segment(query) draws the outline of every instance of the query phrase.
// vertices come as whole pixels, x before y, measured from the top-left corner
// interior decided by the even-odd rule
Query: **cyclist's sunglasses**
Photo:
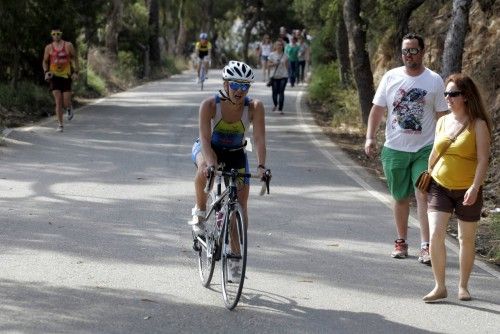
[[[402,49],[401,51],[404,56],[411,55],[416,55],[422,50],[419,48],[410,48],[406,49]]]
[[[240,90],[244,92],[248,91],[251,85],[250,83],[244,83],[232,81],[229,81],[229,87],[233,90],[235,91]]]
[[[52,34],[50,35],[55,36],[61,36],[62,34],[63,33],[59,31],[59,32],[54,31],[50,33]]]
[[[444,94],[445,97],[449,96],[452,97],[456,97],[462,94],[462,92],[460,91],[449,91],[451,92],[445,91]]]

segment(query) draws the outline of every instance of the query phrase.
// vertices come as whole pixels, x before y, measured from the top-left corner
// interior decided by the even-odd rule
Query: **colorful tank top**
[[[244,108],[242,116],[240,120],[233,123],[229,123],[223,120],[220,103],[220,96],[215,96],[216,108],[216,112],[214,117],[211,121],[212,131],[211,144],[216,147],[233,148],[241,146],[245,142],[246,132],[250,125],[250,121],[248,108],[250,100],[248,97],[245,97]]]
[[[50,54],[50,70],[54,76],[69,78],[71,74],[70,58],[68,53],[66,50],[65,41],[60,49],[56,49],[54,42],[51,46],[52,50]]]

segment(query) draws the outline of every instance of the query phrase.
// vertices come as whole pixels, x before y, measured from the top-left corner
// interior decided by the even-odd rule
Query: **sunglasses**
[[[462,92],[460,91],[451,91],[449,92],[445,91],[444,94],[445,97],[456,97],[462,94]]]
[[[62,35],[62,32],[51,32],[51,35],[54,36],[58,36]]]
[[[233,81],[229,81],[229,87],[233,90],[235,91],[240,90],[244,92],[248,91],[251,85],[249,84],[251,83],[242,83]]]
[[[411,55],[416,55],[422,50],[418,48],[409,48],[407,49],[402,49],[401,51],[404,56]]]

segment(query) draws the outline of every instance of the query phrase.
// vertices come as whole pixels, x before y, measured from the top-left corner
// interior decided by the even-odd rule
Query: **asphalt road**
[[[268,166],[274,171],[270,196],[258,197],[258,186],[251,188],[248,268],[242,300],[234,311],[227,311],[222,302],[218,264],[210,290],[200,285],[188,221],[193,203],[193,166],[190,159],[191,146],[197,134],[197,114],[200,100],[221,88],[218,71],[212,71],[204,92],[200,92],[190,72],[117,94],[76,111],[75,119],[65,126],[65,133],[55,133],[55,119],[11,131],[0,148],[0,333],[406,333],[498,333],[500,324],[500,281],[498,272],[482,264],[474,268],[470,286],[474,300],[464,303],[457,299],[458,265],[456,246],[449,242],[447,278],[449,296],[444,302],[428,305],[420,300],[433,286],[431,268],[417,263],[418,229],[413,221],[409,234],[411,258],[403,260],[390,259],[395,230],[385,186],[367,174],[322,135],[305,107],[302,87],[286,88],[285,116],[272,112],[270,91],[261,81],[251,88],[251,96],[265,101],[267,118]],[[253,170],[256,166],[254,153],[249,153]]]

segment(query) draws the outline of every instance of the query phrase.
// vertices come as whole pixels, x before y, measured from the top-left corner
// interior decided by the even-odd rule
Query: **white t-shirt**
[[[426,68],[423,73],[415,77],[407,75],[403,66],[388,71],[384,74],[373,99],[373,104],[388,108],[385,135],[386,140],[384,146],[396,150],[407,152],[416,152],[422,148],[433,143],[434,139],[436,121],[435,112],[444,112],[448,110],[447,104],[443,94],[445,89],[443,80],[438,74]]]
[[[266,44],[262,43],[260,44],[261,48],[261,55],[264,56],[269,56],[272,50],[272,43],[270,43]]]
[[[288,72],[286,66],[288,59],[287,55],[285,53],[279,54],[276,52],[272,52],[269,56],[269,60],[275,63],[279,63],[277,70],[276,67],[272,67],[270,71],[271,77],[273,77],[277,79],[286,78],[288,77]],[[274,72],[275,70],[276,68],[276,72]],[[280,59],[281,56],[281,61]]]

